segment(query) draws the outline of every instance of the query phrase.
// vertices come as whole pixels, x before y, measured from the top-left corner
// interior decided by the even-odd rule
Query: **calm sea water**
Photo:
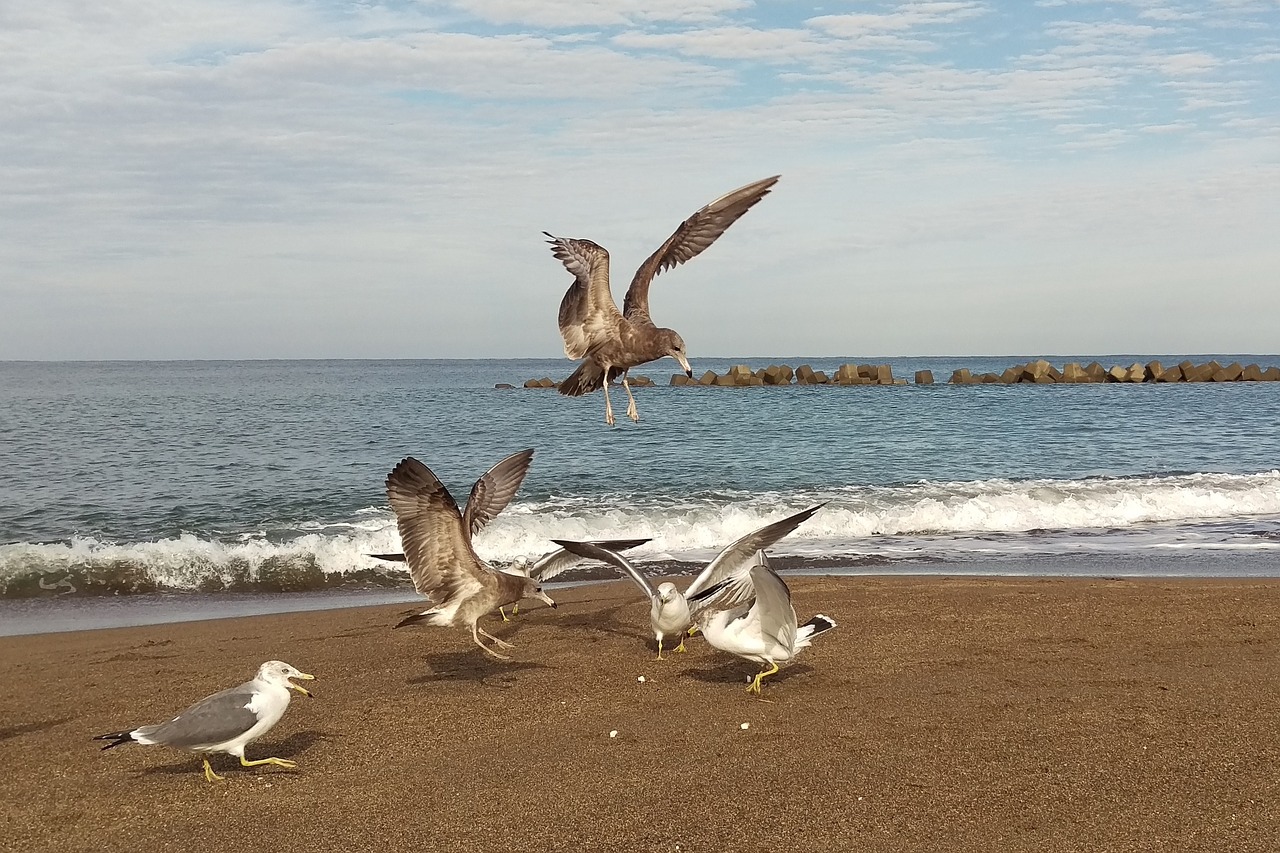
[[[671,567],[705,558],[734,538],[789,511],[825,500],[826,508],[775,550],[784,568],[844,567],[862,571],[1036,571],[1036,565],[1105,573],[1109,554],[1129,573],[1280,574],[1280,384],[715,388],[668,388],[673,362],[644,369],[661,387],[636,391],[642,422],[627,422],[621,389],[613,396],[620,426],[605,428],[601,394],[575,400],[542,390],[495,390],[496,383],[567,374],[570,362],[557,360],[0,363],[0,596],[21,597],[190,590],[207,594],[403,584],[403,574],[364,555],[399,549],[398,537],[382,491],[385,475],[405,454],[420,457],[463,502],[475,478],[500,458],[523,447],[536,448],[535,464],[517,500],[476,542],[480,553],[498,563],[549,550],[549,538],[652,536],[636,557]],[[899,377],[929,367],[943,381],[952,369],[999,370],[1023,358],[861,358],[696,359],[695,370],[805,362],[829,371],[845,361],[891,363]],[[1113,355],[1054,358],[1128,365],[1151,356]],[[1225,355],[1218,360],[1280,364],[1280,357]]]

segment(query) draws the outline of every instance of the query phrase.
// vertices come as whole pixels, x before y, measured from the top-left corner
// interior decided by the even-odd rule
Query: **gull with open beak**
[[[111,741],[103,750],[129,743],[166,746],[205,754],[203,765],[206,779],[211,782],[224,779],[212,770],[206,753],[220,752],[238,757],[243,767],[270,764],[290,769],[296,766],[294,762],[274,757],[247,761],[244,755],[245,747],[270,731],[281,718],[290,703],[292,690],[311,697],[307,689],[294,683],[290,679],[314,680],[314,676],[300,671],[288,663],[273,660],[263,663],[252,680],[208,696],[192,705],[167,722],[98,736],[93,739]]]

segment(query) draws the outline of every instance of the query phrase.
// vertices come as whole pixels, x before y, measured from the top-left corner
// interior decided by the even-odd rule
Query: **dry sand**
[[[689,653],[656,663],[644,604],[625,583],[563,591],[558,612],[531,603],[511,626],[491,620],[489,630],[518,644],[512,664],[490,661],[461,630],[390,627],[407,608],[383,607],[0,639],[0,847],[13,850],[199,851],[203,850],[694,851],[813,850],[908,851],[1275,851],[1280,849],[1280,581],[879,578],[803,578],[791,582],[800,619],[820,610],[841,623],[753,698],[743,688],[754,667],[693,640]],[[242,681],[269,658],[281,658],[317,675],[315,700],[295,699],[283,722],[248,754],[294,758],[299,769],[241,768],[224,755],[213,760],[228,782],[208,785],[196,757],[159,748],[128,746],[101,753],[90,736],[161,719],[211,691]]]

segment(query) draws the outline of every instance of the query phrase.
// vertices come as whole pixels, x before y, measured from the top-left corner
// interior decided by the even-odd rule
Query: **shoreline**
[[[129,594],[0,598],[0,638],[236,618],[251,616],[378,606],[384,604],[415,605],[425,601],[415,593],[406,575],[398,586],[348,589],[339,587],[287,592],[205,592],[180,590]],[[785,556],[773,562],[786,579],[809,577],[854,578],[955,578],[1210,579],[1246,580],[1280,578],[1280,555],[1271,550],[1232,550],[1146,553],[1141,552],[1027,556],[1022,558],[872,562],[861,564],[806,564]],[[583,570],[579,578],[547,584],[551,591],[613,582],[618,576],[603,567]],[[681,583],[690,580],[701,565],[682,572],[663,571],[664,565],[642,564],[642,568]]]
[[[691,640],[689,653],[656,663],[643,600],[627,581],[560,590],[557,610],[532,605],[512,624],[485,618],[485,628],[517,644],[510,663],[487,659],[461,629],[392,629],[404,604],[0,639],[0,745],[10,771],[0,776],[9,843],[22,850],[214,850],[250,836],[256,849],[293,850],[434,847],[463,851],[856,849],[876,851],[1162,850],[1267,853],[1280,846],[1280,703],[1280,579],[940,577],[791,577],[797,615],[828,614],[840,624],[766,685],[762,702],[745,694],[745,680],[757,667]],[[266,659],[281,658],[317,676],[314,700],[296,699],[279,725],[247,754],[293,758],[299,769],[241,768],[220,755],[213,764],[229,781],[210,786],[190,754],[135,745],[101,753],[90,736],[160,719],[195,699],[244,679]]]

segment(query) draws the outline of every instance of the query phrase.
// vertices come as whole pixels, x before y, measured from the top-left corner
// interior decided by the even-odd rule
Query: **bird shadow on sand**
[[[478,649],[456,652],[442,652],[427,656],[425,661],[431,672],[405,679],[408,685],[418,685],[443,681],[461,681],[474,682],[486,686],[510,687],[515,683],[517,674],[525,670],[550,669],[546,664],[536,661],[516,660],[504,661],[491,657]]]
[[[737,684],[745,688],[747,684],[761,669],[746,661],[732,661],[710,668],[685,668],[681,675],[709,684]],[[787,681],[795,677],[807,675],[813,668],[805,664],[793,664],[766,678],[763,683],[767,692],[769,686]]]
[[[280,741],[269,740],[259,742],[247,748],[246,757],[250,760],[271,757],[292,760],[303,753],[318,741],[334,735],[320,730],[308,730],[295,733]],[[203,774],[201,756],[197,755],[175,763],[150,767],[142,770],[140,775],[154,775]],[[278,772],[289,772],[287,768],[269,765],[254,767],[242,767],[236,758],[219,754],[209,754],[210,764],[216,773],[223,775],[228,771],[260,771],[266,769]]]
[[[650,644],[656,651],[656,641],[653,640],[651,632],[647,632],[619,619],[618,614],[622,609],[635,606],[630,603],[620,603],[603,609],[558,616],[552,624],[558,629],[582,629],[594,634],[607,633],[632,639],[651,640]]]
[[[62,718],[7,726],[0,728],[0,741],[6,740],[28,734],[39,732],[56,727],[75,719],[74,715]]]

